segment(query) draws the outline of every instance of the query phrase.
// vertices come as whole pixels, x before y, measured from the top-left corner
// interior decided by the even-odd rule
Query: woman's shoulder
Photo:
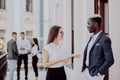
[[[45,47],[50,47],[54,44],[50,43],[48,44],[46,44]]]
[[[54,45],[51,43],[47,44],[46,44],[44,48],[45,49],[49,49]]]
[[[37,48],[39,46],[35,45],[31,48]]]

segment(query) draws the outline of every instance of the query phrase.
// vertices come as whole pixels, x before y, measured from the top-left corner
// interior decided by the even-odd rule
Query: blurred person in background
[[[21,39],[17,41],[18,50],[19,54],[19,57],[17,63],[17,80],[20,80],[20,70],[22,62],[22,59],[24,61],[25,75],[25,80],[28,80],[28,54],[30,50],[31,45],[30,44],[29,39],[28,41],[25,37],[25,33],[23,32],[19,33],[21,34]]]
[[[7,42],[7,48],[8,56],[9,70],[9,80],[13,80],[14,74],[15,69],[16,71],[16,66],[19,54],[18,53],[17,42],[16,44],[17,38],[17,34],[18,33],[14,32],[12,34],[12,39]]]
[[[33,69],[35,73],[35,80],[38,80],[38,65],[37,67],[38,60],[37,53],[38,55],[39,48],[38,39],[37,38],[33,38],[32,41],[32,49],[31,50],[32,62]]]

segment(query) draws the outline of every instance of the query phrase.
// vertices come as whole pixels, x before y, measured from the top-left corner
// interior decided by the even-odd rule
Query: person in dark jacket
[[[91,36],[89,41],[88,42],[84,52],[83,61],[82,71],[83,73],[83,80],[103,80],[105,74],[108,69],[113,65],[114,61],[113,54],[111,46],[111,42],[110,38],[103,33],[101,29],[101,16],[98,14],[96,14],[94,15],[88,19],[88,23],[87,27],[90,33],[93,33],[93,35]]]
[[[17,33],[15,32],[13,32],[12,35],[13,38],[7,42],[7,50],[8,54],[9,68],[9,80],[13,80],[14,75],[13,77],[14,74],[14,70],[15,71],[18,57],[19,56],[16,42],[17,38]]]

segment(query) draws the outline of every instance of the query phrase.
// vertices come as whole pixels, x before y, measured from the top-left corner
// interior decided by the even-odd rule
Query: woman
[[[32,47],[31,51],[32,59],[32,64],[35,74],[35,80],[38,80],[38,67],[37,66],[38,60],[37,53],[38,55],[39,46],[37,38],[33,38],[32,41]]]
[[[60,26],[53,26],[50,30],[48,38],[47,44],[43,51],[43,63],[44,67],[48,67],[46,78],[46,80],[67,80],[65,71],[63,65],[64,67],[64,63],[68,62],[71,57],[74,57],[74,55],[68,56],[70,57],[65,58],[64,56],[64,54],[65,56],[64,51],[61,47],[59,43],[59,41],[63,39],[63,34],[62,27]],[[75,55],[77,57],[79,57],[79,55]]]

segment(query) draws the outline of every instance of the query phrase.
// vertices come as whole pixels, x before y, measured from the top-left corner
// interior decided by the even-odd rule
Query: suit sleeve
[[[7,42],[7,53],[9,50],[9,42]]]
[[[18,50],[16,42],[13,42],[13,50],[16,55],[20,55],[18,53]]]
[[[111,42],[110,38],[107,37],[103,42],[103,46],[104,56],[105,60],[103,64],[99,69],[99,73],[102,74],[103,74],[107,71],[105,70],[108,70],[111,65],[112,67],[112,65],[114,62],[113,54],[111,46]]]

